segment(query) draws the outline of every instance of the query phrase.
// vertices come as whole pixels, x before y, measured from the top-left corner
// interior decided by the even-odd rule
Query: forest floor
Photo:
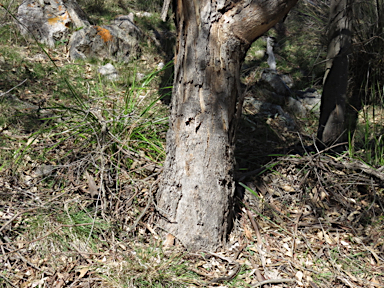
[[[157,188],[165,153],[168,107],[164,100],[169,94],[172,77],[171,51],[162,51],[152,42],[154,29],[169,32],[170,44],[175,39],[171,21],[162,24],[157,10],[163,2],[147,6],[152,14],[148,18],[136,16],[137,25],[145,32],[140,58],[128,63],[113,63],[122,77],[112,83],[99,76],[97,69],[108,61],[95,59],[72,62],[67,56],[65,43],[60,43],[53,49],[43,48],[19,35],[11,16],[4,10],[0,11],[0,281],[2,287],[310,287],[384,287],[384,161],[380,143],[384,125],[383,106],[366,105],[360,114],[357,132],[348,144],[349,150],[340,154],[316,150],[313,139],[317,128],[317,113],[310,113],[304,118],[295,118],[295,128],[287,129],[276,115],[258,115],[245,108],[239,129],[236,154],[237,210],[233,231],[229,236],[228,245],[217,251],[187,252],[172,236],[162,239],[161,231],[156,225],[156,209],[152,200]],[[272,30],[269,35],[277,38],[276,57],[279,72],[290,75],[298,91],[310,88],[321,89],[326,47],[321,42],[326,16],[314,15],[313,9],[302,3],[287,17],[285,31]],[[94,23],[106,23],[116,15],[139,11],[135,1],[105,1],[96,6],[90,1],[79,1]],[[267,67],[265,55],[265,40],[261,39],[254,43],[245,60],[242,79],[245,86],[256,88],[262,69]],[[8,1],[4,6],[14,13],[21,1]]]

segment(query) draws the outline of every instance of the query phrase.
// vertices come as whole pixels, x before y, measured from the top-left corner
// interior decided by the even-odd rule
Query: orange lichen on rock
[[[60,22],[65,24],[67,23],[69,19],[69,15],[67,11],[63,14],[65,15],[49,18],[48,19],[48,24],[53,25],[57,23],[61,23]]]
[[[98,32],[97,34],[100,35],[100,36],[103,40],[105,42],[111,41],[113,37],[108,29],[103,28],[99,26],[96,26],[96,28]]]

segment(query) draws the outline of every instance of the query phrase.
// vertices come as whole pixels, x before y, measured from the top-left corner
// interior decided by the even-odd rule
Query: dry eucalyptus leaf
[[[86,170],[85,175],[86,176],[88,183],[88,191],[91,195],[93,197],[98,195],[98,189],[94,179]]]
[[[84,277],[89,270],[89,267],[85,267],[83,268],[78,272],[80,273],[78,277],[78,279],[80,279]]]
[[[244,227],[244,233],[248,240],[253,241],[252,233],[245,225]]]
[[[288,185],[285,185],[281,186],[282,189],[287,192],[295,192],[295,190],[292,186]]]
[[[166,237],[166,239],[163,244],[163,247],[166,248],[171,247],[173,246],[175,241],[175,237],[172,234],[168,233]]]

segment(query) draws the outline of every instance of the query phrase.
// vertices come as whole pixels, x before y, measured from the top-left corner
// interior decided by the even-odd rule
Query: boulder
[[[287,114],[280,105],[273,104],[266,102],[261,101],[256,99],[252,97],[245,97],[243,105],[250,114],[254,115],[258,115],[266,117],[275,119],[279,119],[280,127],[281,127],[290,131],[295,131],[297,128],[295,121],[288,112]]]
[[[133,13],[128,14],[130,15],[120,15],[114,18],[116,19],[112,20],[110,24],[116,26],[124,31],[129,34],[138,37],[142,35],[141,31],[134,23],[134,17]]]
[[[293,91],[289,88],[293,87],[293,81],[291,77],[287,75],[281,75],[271,69],[263,69],[259,83],[263,97],[266,101],[276,105],[279,105],[291,114],[301,117],[305,117],[308,112],[317,112],[320,106],[321,96],[316,90],[317,89],[310,88],[305,91]]]
[[[296,93],[298,97],[298,98],[306,108],[308,111],[319,112],[321,101],[321,94],[313,88],[308,88],[307,90],[303,91],[297,91]]]
[[[138,55],[140,51],[139,47],[138,34],[129,28],[127,31],[115,25],[105,25],[101,26],[89,26],[73,33],[68,44],[70,59],[84,59],[90,57],[95,57],[99,59],[110,59],[116,61],[120,61],[127,62]]]
[[[262,85],[267,87],[265,88],[267,89],[274,92],[279,95],[286,96],[287,96],[291,95],[291,91],[287,84],[283,81],[282,77],[275,70],[269,69],[264,69],[261,75],[260,84],[264,84]]]
[[[292,97],[286,97],[286,101],[285,105],[286,109],[290,114],[301,117],[305,117],[307,115],[308,111],[301,101]]]
[[[138,41],[142,33],[138,27],[134,24],[134,18],[133,14],[117,16],[109,25],[97,26],[91,26],[85,14],[75,0],[26,0],[18,7],[17,18],[17,22],[21,32],[24,35],[33,35],[39,42],[47,45],[52,48],[57,41],[67,40],[72,31],[76,30],[71,36],[68,43],[69,56],[73,59],[95,57],[101,59],[108,59],[126,62],[138,55],[139,49]]]
[[[68,38],[71,27],[78,28],[90,25],[85,14],[75,0],[24,0],[22,4],[19,7],[16,17],[17,21],[16,21],[22,35],[31,36],[31,34],[41,43],[48,45],[49,47],[53,47],[57,41],[62,41]]]

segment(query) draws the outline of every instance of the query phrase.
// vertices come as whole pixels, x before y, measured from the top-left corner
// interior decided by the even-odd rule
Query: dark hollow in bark
[[[240,68],[246,52],[253,41],[277,23],[293,7],[297,0],[270,0],[239,1],[177,0],[175,13],[178,33],[177,53],[175,59],[175,73],[169,130],[167,136],[167,156],[161,183],[157,198],[158,209],[162,217],[158,225],[178,238],[184,246],[190,250],[207,249],[214,250],[225,243],[227,234],[231,228],[235,187],[233,178],[234,168],[234,145],[237,120],[241,113],[242,102],[239,98],[240,94]]]

